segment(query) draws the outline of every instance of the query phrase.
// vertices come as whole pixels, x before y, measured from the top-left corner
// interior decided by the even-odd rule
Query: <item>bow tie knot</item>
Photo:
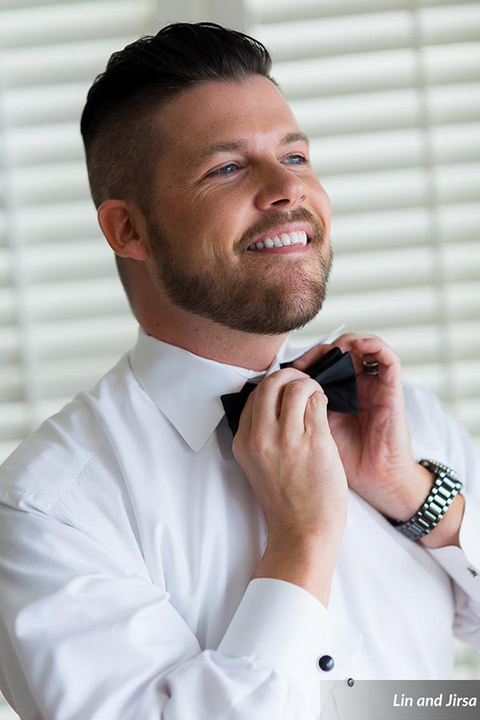
[[[328,410],[346,413],[358,413],[359,409],[358,391],[354,366],[349,353],[343,353],[338,347],[334,347],[310,366],[303,371],[317,381],[322,387],[328,399]],[[255,388],[257,384],[248,381],[239,392],[222,395],[221,399],[230,429],[234,436],[237,431],[241,414],[248,397]],[[280,368],[289,367],[292,363],[290,362],[280,363]]]

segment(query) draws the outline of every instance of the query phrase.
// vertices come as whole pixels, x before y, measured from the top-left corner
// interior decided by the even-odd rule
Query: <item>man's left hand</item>
[[[328,411],[330,429],[339,450],[350,487],[381,512],[397,519],[408,519],[424,500],[432,484],[432,477],[428,471],[417,463],[412,455],[402,382],[400,356],[379,336],[356,333],[345,333],[332,343],[316,346],[293,363],[293,367],[303,370],[334,347],[350,353],[356,372],[359,397],[359,413],[354,415]],[[363,361],[379,363],[377,375],[366,373]],[[422,498],[418,503],[419,478]]]

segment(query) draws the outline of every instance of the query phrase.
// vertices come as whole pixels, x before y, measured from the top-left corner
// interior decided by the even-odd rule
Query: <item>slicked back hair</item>
[[[270,75],[272,61],[267,49],[257,40],[241,32],[225,28],[215,23],[202,22],[198,23],[173,23],[166,26],[153,36],[144,36],[111,55],[104,72],[97,76],[89,90],[81,118],[80,129],[85,148],[88,177],[92,199],[97,209],[107,199],[133,200],[148,220],[154,196],[154,184],[162,139],[155,118],[159,109],[182,92],[204,82],[224,80],[242,80],[252,75],[261,75],[267,78],[278,88],[278,84]],[[116,255],[117,266],[122,283],[131,304],[131,291],[125,259]]]

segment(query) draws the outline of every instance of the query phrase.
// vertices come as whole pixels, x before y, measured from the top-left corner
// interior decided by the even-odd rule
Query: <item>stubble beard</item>
[[[302,328],[314,319],[321,309],[324,302],[334,254],[329,243],[325,242],[323,227],[310,216],[310,221],[314,230],[308,252],[309,257],[286,258],[276,257],[274,261],[275,267],[266,268],[265,258],[246,257],[254,254],[246,250],[240,251],[237,265],[229,263],[227,258],[215,257],[215,264],[194,273],[185,269],[189,265],[182,262],[182,255],[174,249],[182,247],[181,239],[177,243],[163,232],[156,222],[149,221],[148,228],[153,263],[156,280],[163,288],[171,302],[187,311],[204,317],[234,330],[261,335],[278,335]],[[258,272],[252,272],[252,263],[258,263]]]

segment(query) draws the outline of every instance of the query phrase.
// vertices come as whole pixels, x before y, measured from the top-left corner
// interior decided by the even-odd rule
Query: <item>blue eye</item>
[[[227,172],[227,169],[233,167],[238,168],[238,166],[234,163],[229,163],[229,164],[222,167],[217,170],[210,173],[208,174],[211,176],[232,174],[231,172]]]
[[[234,173],[236,169],[239,169],[239,166],[235,163],[230,163],[208,174],[209,177],[222,176],[230,175]],[[299,159],[299,162],[293,162],[292,164],[300,165],[308,163],[306,159],[303,155],[298,154],[289,156],[285,160]],[[230,171],[231,168],[234,168],[234,170]]]
[[[298,155],[292,155],[287,157],[286,160],[289,160],[297,158],[301,161],[298,163],[292,163],[295,164],[305,164],[307,161],[305,157],[301,155],[297,154]]]

